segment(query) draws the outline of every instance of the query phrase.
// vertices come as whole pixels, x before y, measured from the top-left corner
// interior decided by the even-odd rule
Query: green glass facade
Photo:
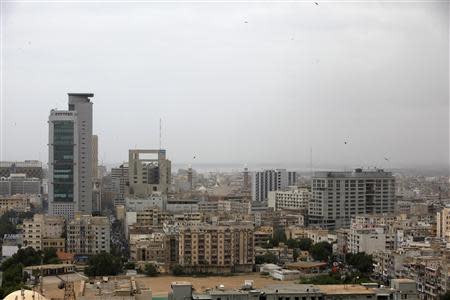
[[[54,202],[73,202],[74,198],[74,123],[71,121],[54,121],[53,157],[53,163],[54,173],[53,177],[54,197]]]

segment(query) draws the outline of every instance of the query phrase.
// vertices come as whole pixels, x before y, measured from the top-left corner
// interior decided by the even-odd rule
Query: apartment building
[[[18,212],[25,212],[30,211],[30,198],[26,195],[17,195],[13,196],[6,196],[0,197],[0,215],[6,212],[7,211],[12,210]]]
[[[395,180],[393,174],[380,169],[363,171],[362,169],[356,169],[352,172],[318,172],[314,174],[312,181],[312,193],[308,208],[308,212],[309,224],[334,229],[350,226],[351,218],[359,214],[371,214],[394,213],[395,205]]]
[[[76,214],[74,218],[67,223],[67,252],[80,255],[94,255],[103,252],[110,252],[110,223],[107,217]]]
[[[129,172],[128,167],[128,163],[124,163],[117,168],[111,168],[111,182],[114,193],[113,205],[116,206],[121,205],[125,205],[125,199],[128,193]]]
[[[51,216],[39,214],[35,214],[32,219],[26,219],[23,223],[23,242],[25,247],[31,247],[37,250],[43,250],[53,248],[59,251],[65,251],[65,247],[66,243],[63,237],[65,222],[63,217],[59,216]]]
[[[270,191],[268,194],[268,207],[272,207],[275,210],[287,209],[294,210],[301,210],[303,211],[308,209],[308,205],[311,197],[311,193],[309,189],[303,188],[294,187],[289,190],[285,191]]]
[[[230,225],[219,225],[200,224],[197,226],[181,226],[179,230],[179,264],[189,271],[196,271],[217,273],[228,272],[246,272],[251,271],[254,263],[254,249],[253,226],[236,224]]]

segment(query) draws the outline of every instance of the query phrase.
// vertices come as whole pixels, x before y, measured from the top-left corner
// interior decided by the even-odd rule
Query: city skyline
[[[447,167],[449,159],[448,50],[448,3],[349,3],[344,7],[332,2],[316,4],[303,2],[261,5],[244,3],[238,7],[222,3],[204,4],[136,4],[121,10],[120,5],[90,4],[32,4],[4,3],[2,13],[4,17],[3,86],[1,121],[1,160],[37,159],[46,162],[47,116],[51,108],[63,108],[65,94],[72,92],[94,92],[95,113],[93,133],[99,136],[99,162],[116,166],[126,160],[129,148],[159,149],[159,121],[162,117],[162,146],[174,164],[203,164],[214,163],[302,165],[309,168],[311,148],[314,166],[355,167],[374,167],[391,168],[413,166]],[[19,137],[23,134],[34,147],[32,152]],[[65,21],[75,17],[80,18],[82,24]],[[46,44],[45,53],[40,50]]]

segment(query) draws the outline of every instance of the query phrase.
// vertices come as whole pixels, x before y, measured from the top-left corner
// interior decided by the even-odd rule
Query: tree
[[[177,264],[178,265],[174,265],[174,268],[173,266],[172,271],[173,275],[178,276],[184,275],[184,270],[182,266]]]
[[[149,263],[150,264],[146,264],[144,268],[144,273],[148,276],[152,277],[156,277],[159,273],[158,268],[156,265]]]
[[[134,262],[127,262],[125,265],[125,269],[130,270],[136,269],[134,268],[136,267]]]
[[[298,240],[297,240],[290,238],[289,238],[286,243],[288,247],[288,248],[293,249],[299,248],[299,244]]]
[[[367,254],[363,252],[358,252],[360,253],[353,254],[349,253],[346,257],[346,261],[360,272],[364,274],[368,274],[372,272],[373,268],[373,260],[371,255],[367,255]]]
[[[115,275],[119,274],[122,270],[122,261],[120,257],[117,257],[105,252],[96,255],[89,258],[87,267],[85,270],[85,274],[89,276],[104,276]]]
[[[309,251],[311,248],[313,244],[313,240],[312,240],[308,238],[302,238],[298,240],[298,246],[301,250],[305,251]]]
[[[272,242],[273,240],[273,244],[276,248],[278,246],[280,242],[285,243],[286,243],[287,239],[286,235],[284,230],[280,229],[276,229],[275,231],[274,229],[273,237]]]
[[[274,254],[270,252],[268,252],[263,255],[257,256],[255,258],[255,264],[273,263],[274,264],[278,263],[278,257]]]
[[[310,253],[314,260],[321,261],[328,261],[328,260],[332,253],[332,246],[330,243],[326,242],[321,242],[316,244],[315,243],[312,247],[311,246]]]
[[[298,261],[297,260],[299,256],[299,253],[297,249],[295,248],[293,251],[293,257],[294,261]]]
[[[450,292],[447,292],[444,294],[439,295],[439,300],[450,300]]]

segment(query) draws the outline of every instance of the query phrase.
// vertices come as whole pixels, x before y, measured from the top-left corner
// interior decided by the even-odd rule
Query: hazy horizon
[[[117,164],[128,159],[128,148],[159,148],[159,119],[162,118],[162,144],[173,164],[228,164],[304,165],[309,170],[311,147],[314,166],[371,167],[391,168],[425,166],[449,168],[449,23],[447,2],[399,2],[345,3],[341,2],[257,3],[7,3],[2,4],[3,48],[1,125],[1,160],[37,159],[47,163],[48,117],[51,108],[66,109],[68,92],[94,92],[94,134],[99,134],[99,163]]]

